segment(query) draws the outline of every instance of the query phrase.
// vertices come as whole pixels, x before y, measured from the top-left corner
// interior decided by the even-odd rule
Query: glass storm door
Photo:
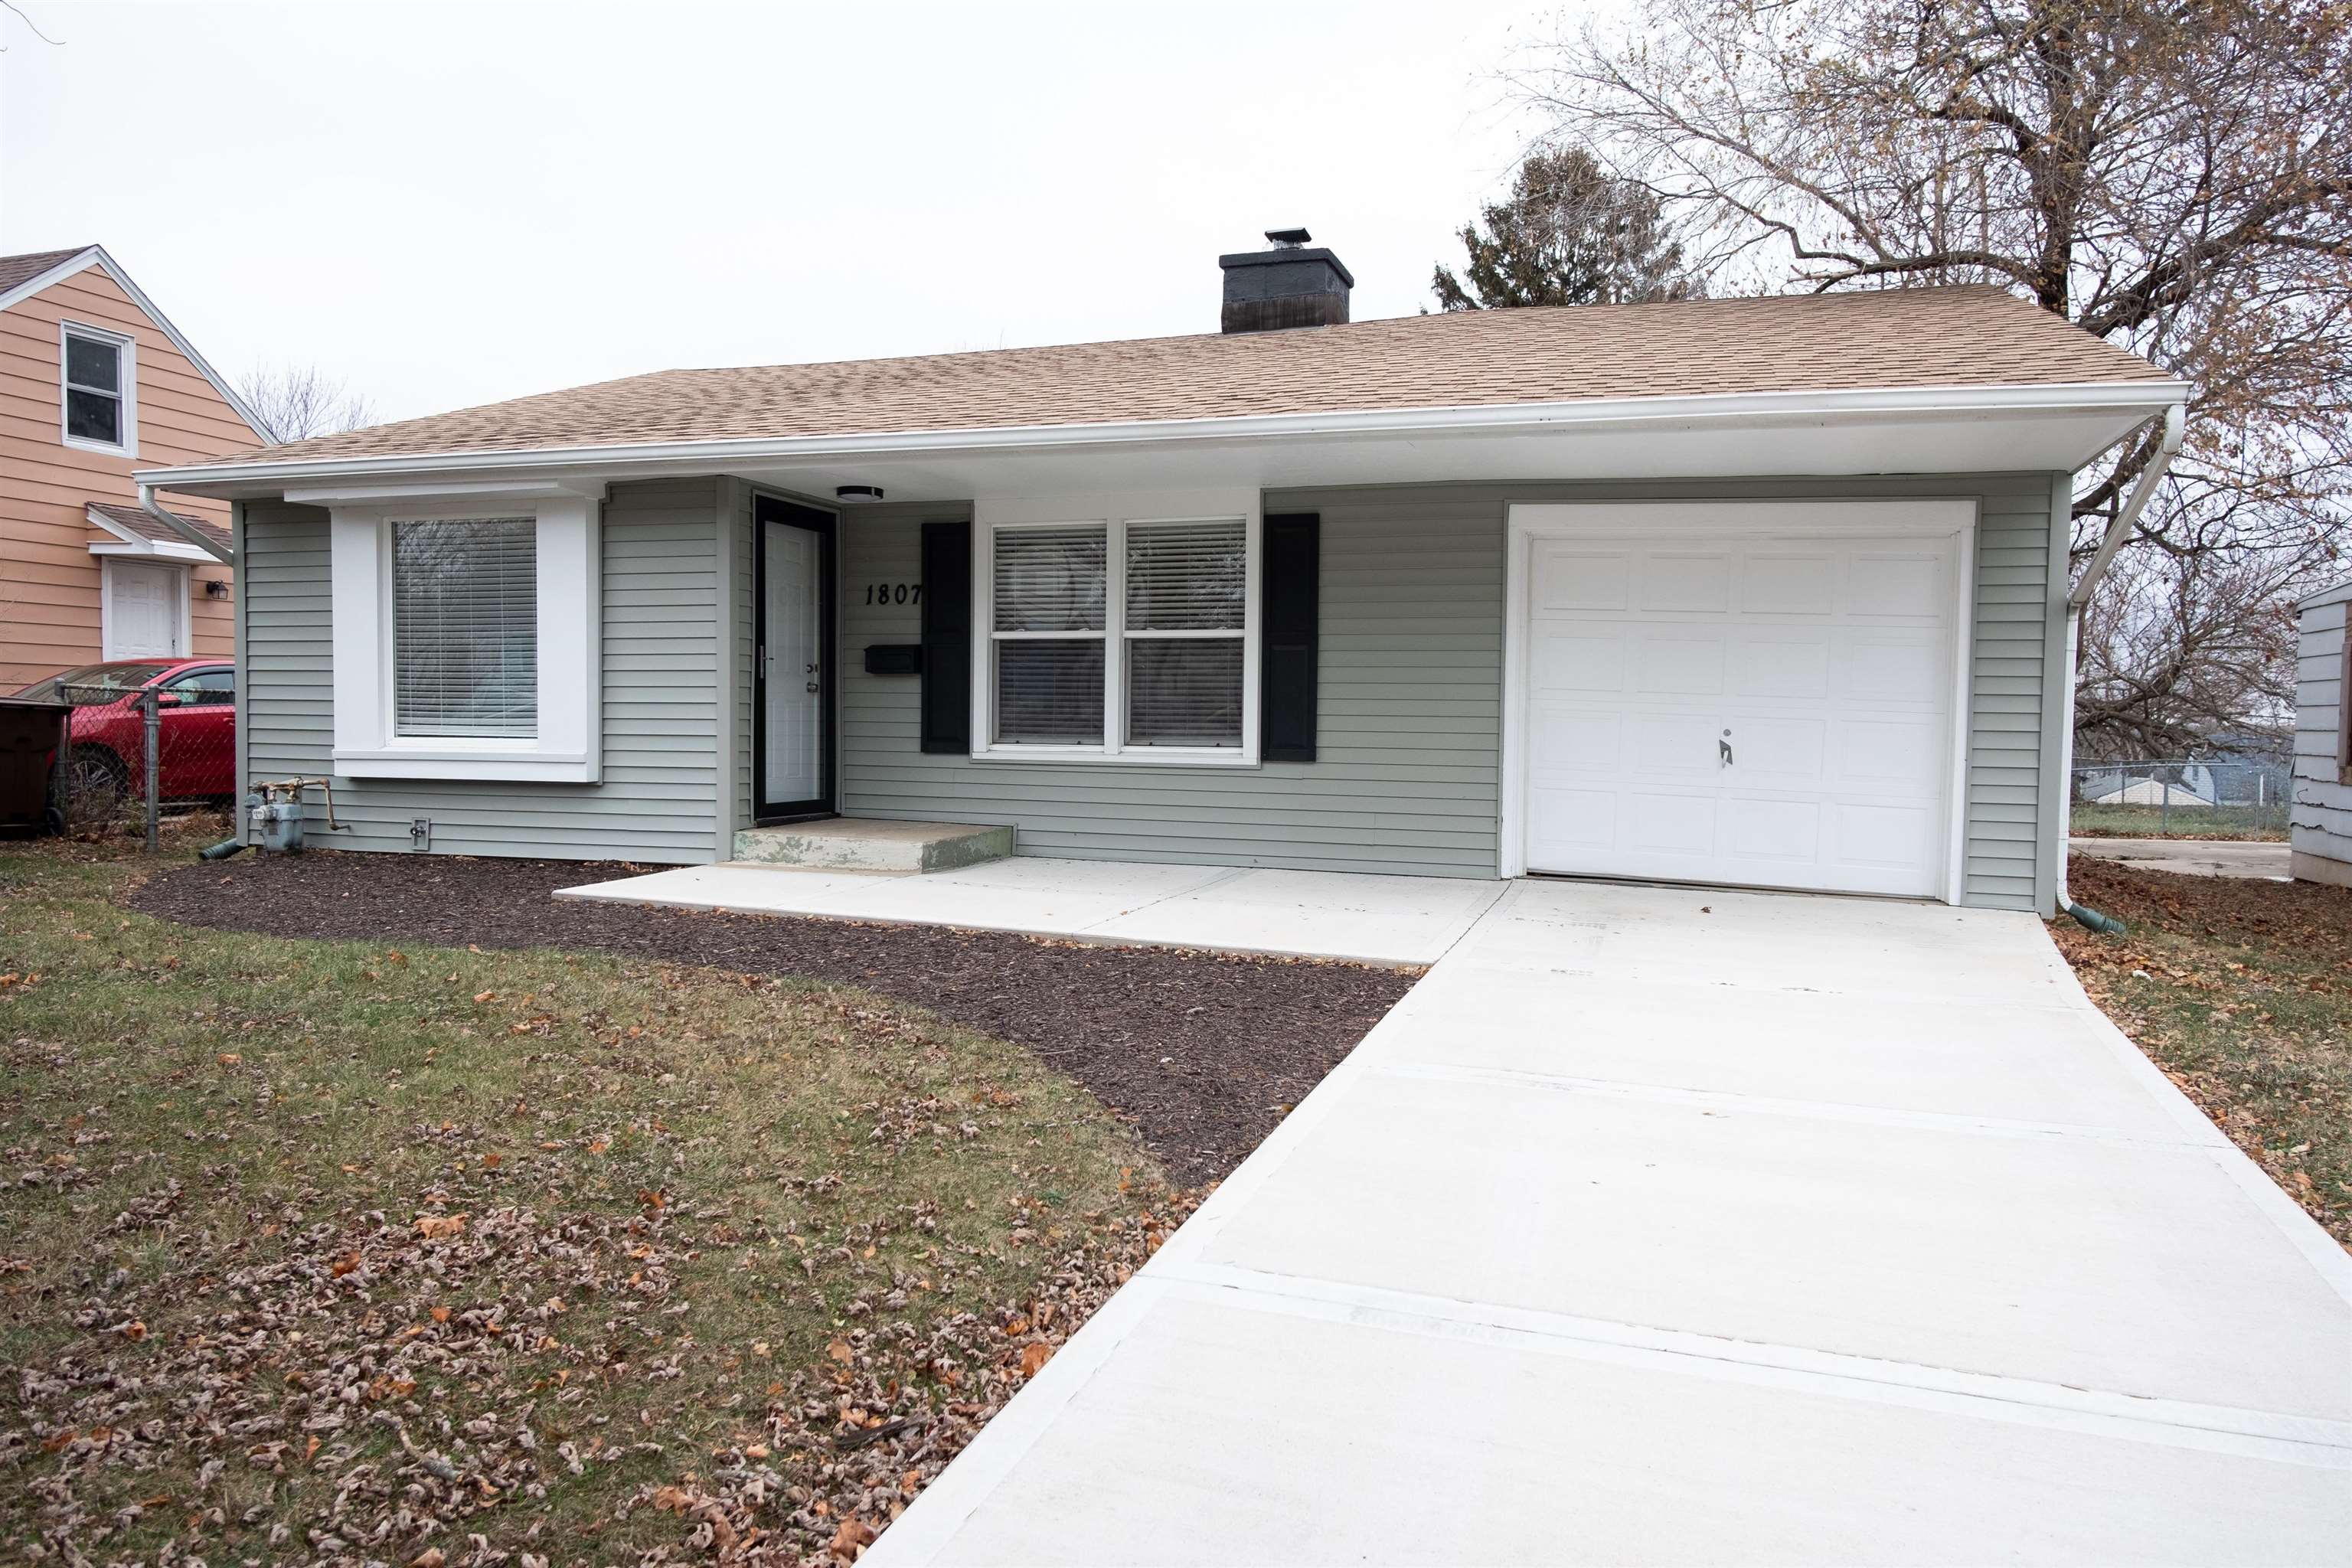
[[[832,782],[832,590],[835,519],[829,514],[761,497],[756,506],[758,542],[758,619],[756,647],[757,816],[763,819],[829,814],[835,809]]]

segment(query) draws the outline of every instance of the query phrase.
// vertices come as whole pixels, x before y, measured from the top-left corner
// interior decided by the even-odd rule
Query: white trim
[[[211,493],[206,487],[448,471],[604,471],[741,461],[1102,447],[1186,442],[1410,434],[1520,432],[1601,426],[1880,416],[1912,421],[1952,416],[1979,417],[2013,414],[2157,412],[2188,398],[2186,383],[2153,379],[2135,382],[1725,394],[1150,420],[803,437],[601,445],[501,450],[461,447],[389,457],[226,462],[148,470],[136,476],[144,482],[193,493]]]
[[[1137,491],[1036,498],[988,498],[973,503],[971,756],[974,761],[1129,766],[1249,767],[1259,766],[1262,508],[1256,489]],[[1243,647],[1241,744],[1235,748],[1132,746],[1124,742],[1127,716],[1124,540],[1129,524],[1240,520],[1244,530],[1245,616],[1238,637]],[[999,634],[993,630],[993,541],[997,532],[1053,526],[1100,526],[1106,532],[1105,626],[1097,632]],[[1100,746],[993,743],[994,644],[1001,640],[1067,640],[1097,638],[1104,644],[1104,732]]]
[[[184,659],[192,657],[193,638],[191,599],[192,568],[177,562],[137,558],[126,552],[100,554],[101,659],[142,658]],[[177,595],[177,627],[174,636],[178,647],[166,653],[131,652],[122,650],[116,645],[112,601],[118,563],[171,573]],[[102,547],[92,546],[93,553]]]
[[[601,526],[598,504],[583,497],[568,495],[519,505],[497,503],[498,514],[534,518],[537,606],[537,733],[530,739],[402,738],[394,732],[389,545],[391,521],[484,516],[484,500],[461,497],[428,503],[337,507],[331,511],[331,574],[335,772],[351,777],[597,783],[601,776]]]
[[[188,362],[205,377],[247,426],[261,446],[278,445],[264,429],[260,421],[233,386],[216,373],[101,246],[92,245],[0,295],[0,310],[5,310],[94,266],[101,269]]]
[[[1498,871],[1505,879],[1526,876],[1527,661],[1532,544],[1537,538],[1591,535],[1715,535],[1751,526],[1759,534],[1779,533],[1958,538],[1951,676],[1952,731],[1945,795],[1948,820],[1941,901],[1957,906],[1964,897],[1968,763],[1973,644],[1974,568],[1979,503],[1972,498],[1865,500],[1848,497],[1823,500],[1753,500],[1513,503],[1507,507],[1501,777],[1498,793]]]
[[[127,528],[104,516],[93,504],[85,510],[89,524],[113,536],[115,543],[94,542],[87,547],[92,555],[146,555],[208,564],[217,560],[214,555],[183,541],[158,541]]]
[[[62,444],[68,447],[136,459],[138,447],[137,362],[135,339],[121,331],[62,318],[58,323],[59,434]],[[68,381],[69,342],[75,337],[112,346],[118,353],[116,397],[119,405],[119,440],[111,443],[72,436],[69,430],[69,392],[76,390]],[[106,395],[102,388],[83,387],[79,390]]]

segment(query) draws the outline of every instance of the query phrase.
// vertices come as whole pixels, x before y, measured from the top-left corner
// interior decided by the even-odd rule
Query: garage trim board
[[[1935,897],[1952,904],[1961,900],[1970,656],[1970,609],[1978,504],[1973,499],[1881,500],[1662,501],[1512,504],[1507,518],[1500,871],[1510,878],[1534,871]],[[1936,662],[1915,671],[1916,681],[1932,681],[1942,712],[1911,703],[1909,718],[1932,720],[1943,752],[1911,785],[1912,842],[1933,860],[1875,868],[1817,851],[1818,868],[1761,860],[1743,868],[1718,835],[1712,851],[1652,855],[1627,847],[1612,826],[1611,842],[1564,847],[1529,816],[1545,809],[1531,773],[1538,764],[1534,658],[1538,619],[1572,623],[1588,609],[1595,626],[1763,631],[1778,626],[1822,634],[1821,690],[1810,700],[1820,777],[1829,780],[1839,763],[1827,731],[1842,713],[1834,632],[1903,631],[1913,653]],[[1663,676],[1650,682],[1667,695],[1643,694],[1629,656],[1612,704],[1605,696],[1584,705],[1609,728],[1622,719],[1694,731],[1675,743],[1689,750],[1701,707]],[[1932,545],[1936,561],[1913,556],[1918,580],[1895,585],[1916,591],[1941,576],[1934,615],[1874,615],[1856,564],[1862,550],[1883,542],[1895,554],[1874,566],[1899,566],[1901,554]],[[1601,571],[1621,545],[1622,579],[1573,593],[1538,616],[1533,599],[1545,568],[1565,569],[1566,556],[1596,550],[1590,565]],[[1824,833],[1839,833],[1837,794],[1823,782],[1809,793],[1790,778],[1747,793],[1742,802],[1778,808],[1800,840],[1809,803],[1827,807]],[[1686,799],[1694,832],[1714,834],[1711,797],[1693,757],[1690,790],[1643,787],[1641,800]],[[1751,551],[1788,552],[1784,601],[1763,602],[1772,585],[1743,576]],[[1810,588],[1800,568],[1808,550],[1832,565],[1826,601]],[[1916,815],[1930,799],[1922,785],[1932,785],[1937,820],[1919,827]],[[1712,736],[1729,766],[1741,735]],[[1794,739],[1804,724],[1775,720],[1781,737]],[[1701,651],[1696,693],[1707,679]],[[1874,814],[1895,824],[1902,811]]]

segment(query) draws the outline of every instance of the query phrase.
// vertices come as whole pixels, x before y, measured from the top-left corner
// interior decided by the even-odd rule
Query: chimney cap
[[[1304,226],[1264,231],[1264,237],[1277,248],[1293,248],[1305,246],[1310,242],[1312,236]]]

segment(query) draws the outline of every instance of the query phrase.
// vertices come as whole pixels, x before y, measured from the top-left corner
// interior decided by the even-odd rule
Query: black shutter
[[[1267,762],[1314,762],[1317,756],[1318,648],[1319,609],[1319,514],[1273,514],[1265,518],[1261,647],[1261,757]]]
[[[922,658],[920,750],[926,753],[970,753],[971,626],[971,525],[967,521],[940,521],[921,524]]]

